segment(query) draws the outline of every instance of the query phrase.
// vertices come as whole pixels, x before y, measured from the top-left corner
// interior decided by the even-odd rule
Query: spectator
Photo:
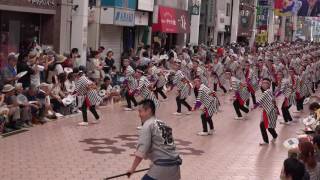
[[[18,81],[19,82],[23,84],[23,88],[26,88],[30,86],[31,80],[31,75],[35,73],[34,69],[29,65],[28,64],[29,60],[32,61],[36,61],[38,54],[34,51],[35,52],[30,52],[29,55],[20,55],[22,56],[18,64],[17,65],[17,73],[25,72],[26,70],[27,74],[20,78]]]
[[[311,142],[301,142],[303,143],[299,143],[300,157],[301,160],[304,164],[306,168],[306,169],[310,176],[310,180],[318,180],[320,177],[320,164],[318,163],[317,162],[315,156],[315,151],[313,146]]]
[[[298,159],[290,157],[284,161],[283,168],[281,172],[280,179],[283,180],[309,180],[309,176],[307,172],[306,171],[304,164],[299,161]]]
[[[55,119],[57,118],[55,113],[51,105],[51,95],[52,85],[50,84],[45,83],[41,83],[39,87],[40,87],[40,90],[38,96],[39,100],[44,108],[45,108],[45,116],[49,118],[50,119]]]
[[[40,99],[39,96],[40,93],[36,86],[32,85],[27,89],[26,94],[26,96],[29,102],[30,102],[32,117],[33,122],[36,124],[40,123],[43,124],[47,122],[44,118],[45,108],[43,104],[42,104]]]
[[[28,100],[26,96],[25,97],[22,83],[17,83],[15,86],[15,88],[17,96],[17,101],[19,105],[20,109],[21,119],[22,125],[20,126],[27,128],[32,126],[32,122],[31,124],[32,118],[31,105]]]
[[[60,81],[65,81],[65,74],[63,73],[61,74],[59,74],[58,78],[54,78],[52,90],[51,88],[51,99],[50,101],[52,105],[53,109],[54,112],[58,112],[61,113],[62,109],[64,106],[62,99],[66,97],[62,89]]]
[[[65,67],[71,68],[78,67],[79,65],[78,58],[80,58],[80,56],[77,48],[73,48],[71,51],[71,52],[68,56],[68,57],[65,62],[62,63],[62,65],[65,69]]]
[[[30,75],[30,84],[35,86],[39,86],[41,82],[41,79],[40,72],[44,70],[44,67],[39,65],[39,61],[37,56],[33,56],[29,54],[28,58],[28,62],[27,63],[30,69],[31,70],[29,70],[31,74]],[[26,87],[25,85],[24,88]],[[28,85],[27,87],[29,87]]]
[[[313,138],[313,142],[315,150],[316,150],[315,152],[315,156],[317,163],[320,163],[320,135],[315,135]]]
[[[90,59],[88,63],[88,77],[93,80],[96,84],[99,84],[101,79],[103,75],[101,71],[103,70],[100,60],[100,55],[98,51],[93,51],[92,53],[92,57]]]
[[[18,104],[16,95],[15,94],[15,87],[10,84],[6,84],[2,90],[2,91],[5,95],[4,101],[7,106],[9,109],[8,119],[9,121],[7,125],[7,129],[8,131],[17,130],[21,129],[20,110],[19,104]]]
[[[2,73],[4,84],[9,84],[14,85],[17,80],[18,80],[17,73],[17,58],[15,54],[14,53],[10,53],[8,57],[8,64],[3,68]]]
[[[110,50],[107,52],[107,57],[105,59],[105,63],[104,70],[106,74],[109,74],[111,69],[114,65],[115,61],[113,58],[114,53],[112,52],[114,51]]]

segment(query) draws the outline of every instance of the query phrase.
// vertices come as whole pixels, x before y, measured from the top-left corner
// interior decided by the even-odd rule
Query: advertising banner
[[[320,0],[275,0],[274,7],[276,15],[281,16],[291,16],[296,15],[300,16],[319,17],[320,15]]]

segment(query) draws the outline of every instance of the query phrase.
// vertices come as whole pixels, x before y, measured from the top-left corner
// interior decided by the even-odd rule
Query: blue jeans
[[[157,180],[151,177],[147,174],[145,174],[141,180]]]

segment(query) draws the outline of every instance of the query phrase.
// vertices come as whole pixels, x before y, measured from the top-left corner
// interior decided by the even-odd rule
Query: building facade
[[[61,24],[62,20],[61,13],[61,0],[0,0],[0,27],[1,41],[0,48],[2,52],[6,54],[12,52],[19,52],[23,45],[29,42],[37,41],[39,44],[53,47],[56,51],[60,52],[61,29]]]

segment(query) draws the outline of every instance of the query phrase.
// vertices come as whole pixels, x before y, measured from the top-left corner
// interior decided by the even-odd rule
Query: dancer
[[[225,88],[221,82],[221,79],[224,71],[224,67],[221,62],[220,63],[218,58],[217,57],[214,61],[213,68],[212,72],[213,76],[214,91],[217,91],[217,87],[219,84],[219,86],[223,91],[225,93],[227,92]]]
[[[238,79],[235,77],[231,77],[232,81],[232,88],[235,92],[234,100],[233,105],[237,115],[237,117],[235,117],[235,120],[243,120],[247,118],[245,117],[243,117],[240,110],[241,110],[247,114],[249,111],[248,105],[249,103],[250,93],[247,88],[245,84],[246,83],[243,83]]]
[[[136,79],[134,77],[135,71],[130,65],[129,59],[124,59],[123,64],[124,66],[125,82],[124,82],[126,90],[125,93],[125,97],[127,102],[127,106],[125,109],[125,111],[133,111],[131,102],[133,102],[133,103],[135,107],[137,106],[137,102],[134,96],[134,91],[136,88],[138,84]]]
[[[279,85],[280,85],[280,90],[276,93],[276,97],[277,97],[281,94],[285,95],[284,96],[284,99],[282,104],[281,109],[284,121],[285,122],[279,122],[282,124],[290,125],[293,120],[289,110],[294,103],[295,99],[295,97],[292,90],[292,85],[288,79],[285,79],[283,73],[279,72],[277,76],[277,80]]]
[[[178,180],[181,178],[180,171],[180,165],[182,164],[182,160],[176,150],[174,140],[172,136],[172,129],[163,122],[155,117],[156,109],[154,102],[151,100],[143,100],[139,105],[139,114],[141,121],[143,125],[140,131],[137,148],[135,154],[135,158],[128,173],[129,178],[134,172],[143,159],[147,158],[151,160],[152,164],[148,172],[144,176],[141,180],[152,180],[156,179],[161,180]]]
[[[263,92],[261,96],[258,100],[257,102],[262,108],[263,109],[262,114],[262,119],[260,123],[260,129],[262,137],[264,142],[260,143],[261,146],[269,144],[269,141],[267,133],[267,129],[272,136],[273,138],[272,142],[275,142],[278,136],[275,129],[276,127],[278,114],[279,114],[273,94],[272,89],[270,89],[272,81],[268,78],[264,78],[261,85],[261,89]]]
[[[182,81],[178,87],[178,91],[176,99],[177,107],[177,112],[176,112],[173,114],[178,116],[182,115],[181,110],[181,105],[184,105],[188,110],[187,115],[190,115],[192,110],[191,106],[186,102],[186,98],[187,99],[189,95],[190,97],[192,87],[191,87],[190,83],[187,79],[186,77],[183,77],[181,81]]]
[[[85,72],[85,68],[83,67],[79,67],[79,69],[74,69],[74,73],[76,76],[76,81],[75,94],[77,95],[79,102],[77,103],[82,104],[81,109],[83,118],[83,122],[79,123],[79,125],[83,126],[87,126],[88,124],[87,110],[89,107],[89,109],[94,116],[96,120],[92,122],[95,123],[99,123],[100,118],[96,110],[95,105],[101,102],[102,98],[98,95],[98,93],[96,89],[96,84],[91,81],[86,77]]]
[[[202,124],[203,128],[203,131],[198,133],[198,135],[203,136],[212,135],[214,130],[214,126],[213,124],[212,117],[214,113],[217,113],[219,104],[218,99],[214,91],[211,91],[207,86],[202,83],[199,77],[196,77],[194,81],[194,85],[199,91],[195,105],[194,110],[198,109],[201,107],[202,103],[204,107],[203,112],[201,115]],[[207,125],[208,123],[209,125],[210,130],[208,130]]]
[[[256,74],[252,69],[249,61],[246,61],[245,64],[245,78],[247,87],[251,95],[252,99],[254,105],[256,105],[256,98],[255,94],[259,87],[259,80]]]
[[[136,71],[135,76],[138,82],[138,86],[137,87],[134,91],[134,93],[139,93],[143,98],[144,99],[148,99],[153,101],[157,108],[158,108],[160,104],[159,103],[158,99],[157,99],[152,91],[153,89],[152,85],[149,81],[145,75],[144,77],[144,70],[143,72],[142,68],[137,68]]]
[[[165,84],[166,86],[167,81],[162,71],[163,70],[157,69],[155,73],[156,73],[155,76],[155,88],[156,88],[154,92],[155,92],[155,95],[157,99],[159,99],[158,97],[158,93],[159,93],[165,101],[167,98],[166,94],[163,92],[164,88]]]

